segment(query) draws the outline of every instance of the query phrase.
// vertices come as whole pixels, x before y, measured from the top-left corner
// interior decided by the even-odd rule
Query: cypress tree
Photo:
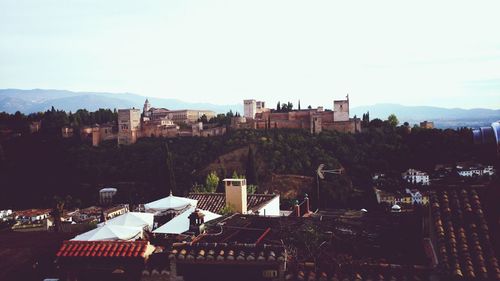
[[[173,193],[175,192],[176,188],[176,184],[175,177],[173,169],[173,166],[172,155],[167,144],[166,141],[163,147],[163,154],[165,161],[166,182],[166,186],[169,191]]]
[[[255,160],[255,156],[253,152],[253,150],[251,146],[249,146],[247,159],[246,168],[246,178],[248,182],[248,184],[257,185],[258,185],[258,177]]]

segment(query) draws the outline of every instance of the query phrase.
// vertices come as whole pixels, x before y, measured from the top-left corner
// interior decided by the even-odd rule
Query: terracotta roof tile
[[[145,241],[124,242],[122,241],[64,241],[56,255],[58,257],[117,257],[144,258],[149,246],[150,248],[149,242]]]
[[[169,255],[169,259],[183,260],[190,262],[211,262],[224,263],[229,262],[242,263],[267,263],[284,262],[286,258],[286,254],[284,248],[279,246],[248,244],[209,243],[197,243],[195,244],[187,243],[174,245]]]
[[[197,207],[203,210],[206,210],[215,213],[219,213],[224,208],[226,204],[225,199],[225,193],[190,193],[187,197],[191,199],[198,200]],[[272,194],[248,194],[247,197],[247,209],[253,211],[258,210],[262,206],[277,196],[278,195]]]
[[[464,189],[460,191],[453,190],[449,191],[432,192],[431,197],[431,203],[434,224],[437,240],[437,253],[440,261],[440,265],[445,272],[456,278],[465,278],[471,280],[481,279],[488,280],[500,280],[500,271],[495,253],[490,239],[488,226],[484,216],[479,196],[474,189],[468,190]]]

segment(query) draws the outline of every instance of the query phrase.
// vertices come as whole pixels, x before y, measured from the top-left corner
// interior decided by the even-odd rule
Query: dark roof
[[[401,280],[410,281],[416,281],[429,280],[429,275],[426,273],[388,272],[382,272],[376,271],[365,273],[361,272],[357,272],[342,274],[330,274],[326,272],[320,271],[317,272],[304,270],[300,270],[296,272],[288,272],[285,276],[285,280],[289,281],[361,281],[365,280],[376,281],[397,281]]]
[[[219,213],[225,207],[226,203],[225,194],[223,193],[190,193],[187,197],[191,199],[198,200],[197,208],[215,213]],[[255,211],[267,203],[278,195],[272,194],[248,194],[247,197],[247,209],[250,210]]]
[[[145,258],[147,250],[148,250],[149,242],[145,241],[123,242],[124,241],[64,241],[56,256],[61,258],[82,257],[90,257],[103,258],[107,257],[134,258]]]
[[[286,258],[286,252],[283,246],[258,245],[254,244],[239,244],[217,243],[183,243],[181,244],[174,244],[172,249],[169,255],[169,259],[174,259],[178,261],[202,263],[204,262],[213,263],[269,263],[284,262]]]
[[[432,191],[431,196],[433,220],[437,239],[437,250],[441,268],[454,278],[460,278],[464,277],[468,280],[500,280],[500,270],[499,266],[490,237],[488,225],[484,215],[479,195],[475,189],[467,190],[463,189],[460,191],[453,190],[445,191]]]

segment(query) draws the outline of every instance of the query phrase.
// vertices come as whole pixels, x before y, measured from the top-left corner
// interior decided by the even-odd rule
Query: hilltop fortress
[[[285,112],[265,108],[265,103],[261,101],[251,100],[244,100],[244,117],[234,117],[232,124],[232,128],[266,129],[279,128],[305,129],[313,133],[318,133],[324,130],[334,130],[344,132],[355,133],[361,131],[361,120],[358,118],[350,118],[349,113],[349,97],[347,96],[345,100],[334,100],[333,105],[333,110],[325,110],[323,107],[293,110]]]
[[[117,140],[118,145],[129,145],[135,143],[139,138],[150,137],[164,137],[169,138],[185,136],[197,136],[206,137],[225,134],[227,128],[213,124],[204,124],[198,121],[203,115],[209,119],[216,116],[215,112],[207,110],[194,110],[190,109],[178,110],[171,110],[164,108],[152,108],[150,102],[146,99],[142,110],[134,108],[130,109],[118,109],[118,120],[117,124],[107,124],[95,125],[90,128],[82,128],[81,135],[91,136],[93,146],[98,146],[103,140]],[[71,137],[73,133],[73,128],[63,127],[62,132],[63,137]]]
[[[326,110],[322,107],[295,110],[288,108],[281,110],[270,109],[265,107],[265,102],[253,100],[244,100],[244,116],[237,115],[231,119],[231,125],[210,124],[199,122],[205,116],[207,121],[216,116],[215,111],[187,109],[181,110],[171,110],[164,108],[154,108],[146,98],[142,111],[135,108],[118,110],[118,122],[114,124],[102,124],[81,128],[80,136],[91,138],[93,146],[98,146],[104,140],[117,140],[118,145],[127,145],[135,143],[139,138],[152,137],[164,137],[168,138],[197,136],[206,137],[221,135],[225,134],[228,129],[267,129],[280,128],[303,129],[315,134],[325,130],[331,130],[354,133],[361,131],[361,119],[349,117],[349,96],[344,100],[333,100],[333,110]],[[62,137],[73,137],[73,127],[65,126],[62,130]]]

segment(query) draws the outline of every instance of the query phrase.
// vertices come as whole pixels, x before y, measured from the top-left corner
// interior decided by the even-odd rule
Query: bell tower
[[[145,116],[150,109],[151,109],[151,105],[148,99],[146,99],[143,107],[143,113]]]

